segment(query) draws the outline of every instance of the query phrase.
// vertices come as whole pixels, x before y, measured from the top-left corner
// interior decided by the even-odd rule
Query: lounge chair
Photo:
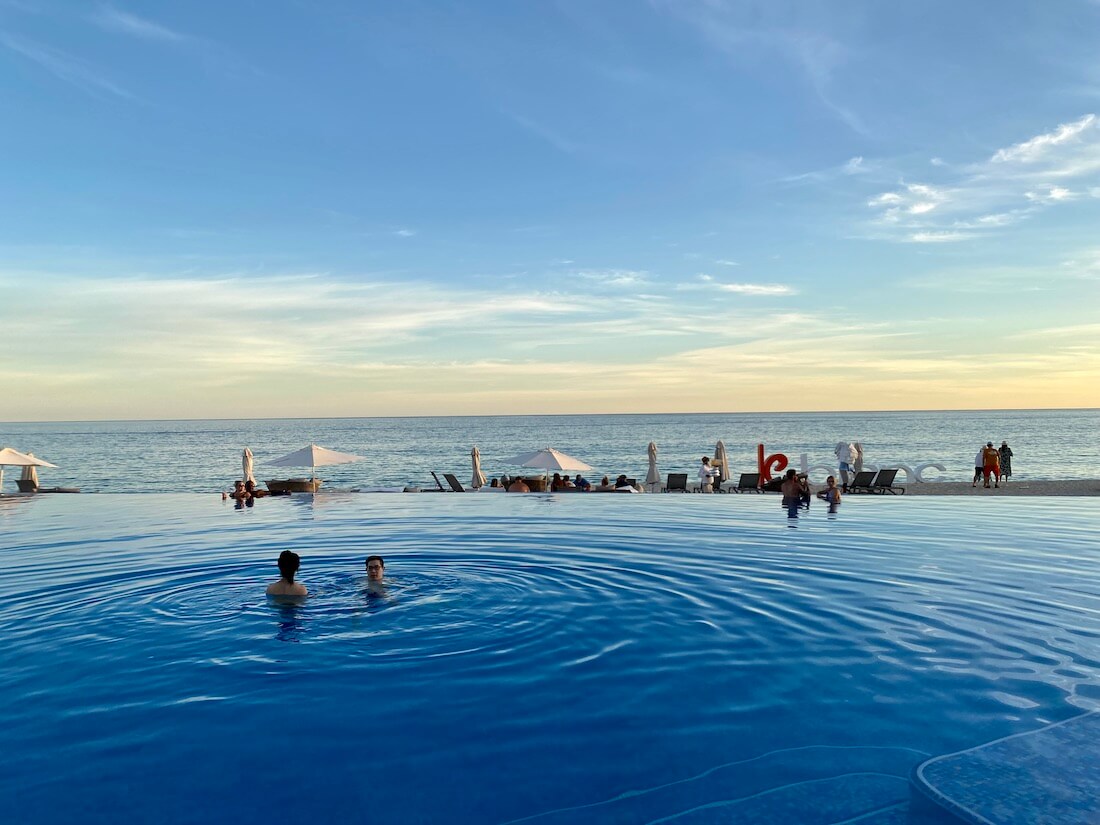
[[[753,492],[762,493],[760,486],[760,473],[741,473],[738,481],[736,485],[729,488],[733,493]]]
[[[23,493],[80,493],[80,488],[61,487],[45,488],[40,487],[36,482],[30,480],[18,479],[16,481],[19,491]]]
[[[452,491],[457,492],[467,492],[463,486],[453,474],[447,473],[443,473],[444,477],[450,486]]]
[[[687,492],[687,473],[670,473],[667,477],[666,485],[663,492]]]
[[[880,494],[884,494],[889,493],[895,495],[905,493],[905,486],[894,485],[894,481],[899,469],[880,469],[872,484],[872,492]]]
[[[872,471],[861,471],[856,473],[854,478],[847,488],[847,493],[874,493],[874,482],[876,478],[876,473]]]

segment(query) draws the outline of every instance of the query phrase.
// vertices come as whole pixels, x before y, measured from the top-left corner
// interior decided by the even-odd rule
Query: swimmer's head
[[[788,479],[794,479],[797,475],[797,471],[794,469],[787,470],[785,478]]]
[[[278,567],[283,578],[289,581],[293,581],[294,576],[299,569],[300,565],[300,556],[292,551],[286,550],[280,554],[278,561]]]
[[[366,560],[366,568],[369,580],[382,580],[384,573],[384,561],[382,557],[378,555],[371,555]]]

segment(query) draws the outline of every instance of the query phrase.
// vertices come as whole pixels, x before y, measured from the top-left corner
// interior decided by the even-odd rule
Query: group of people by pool
[[[572,477],[555,472],[550,480],[550,492],[641,492],[637,487],[636,482],[622,473],[612,483],[609,476],[604,476],[598,484],[593,484],[579,473]],[[503,477],[499,479],[493,478],[490,482],[491,489],[501,487],[510,493],[532,493],[531,486],[526,478],[520,477],[511,478]]]
[[[304,597],[308,595],[308,591],[305,585],[294,580],[300,568],[300,555],[290,550],[284,550],[278,558],[277,565],[280,572],[280,579],[267,587],[266,594],[270,596],[297,597]],[[385,561],[380,555],[372,555],[367,557],[365,564],[368,582],[375,585],[384,581]]]

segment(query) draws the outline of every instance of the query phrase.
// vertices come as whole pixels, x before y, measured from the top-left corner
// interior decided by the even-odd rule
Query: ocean
[[[796,464],[804,453],[810,465],[835,465],[833,448],[838,441],[861,441],[868,463],[884,466],[943,463],[946,472],[927,471],[926,480],[962,481],[971,478],[974,454],[987,440],[1012,446],[1014,479],[1096,478],[1100,464],[1100,409],[1049,410],[777,413],[391,417],[382,418],[55,422],[0,423],[0,445],[35,454],[59,466],[39,471],[41,486],[76,486],[89,493],[175,492],[215,492],[229,488],[241,474],[241,452],[246,445],[254,451],[258,481],[308,475],[310,469],[264,468],[263,463],[312,443],[364,456],[364,462],[318,469],[327,489],[404,485],[435,486],[430,473],[452,472],[466,484],[471,478],[470,447],[478,445],[487,477],[517,471],[503,459],[550,445],[595,467],[594,476],[625,474],[641,479],[646,475],[648,442],[657,443],[660,472],[687,472],[693,480],[702,455],[712,455],[719,438],[726,444],[733,476],[756,469],[756,444],[763,443],[768,454],[784,453]],[[20,469],[7,467],[4,492],[14,492]]]

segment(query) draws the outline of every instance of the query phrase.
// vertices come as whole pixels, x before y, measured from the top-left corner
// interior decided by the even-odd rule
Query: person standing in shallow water
[[[1012,475],[1011,464],[1011,460],[1013,452],[1005,440],[998,450],[999,456],[999,479],[1007,482],[1008,477]]]
[[[281,576],[280,580],[268,586],[265,594],[279,596],[305,596],[309,593],[303,584],[294,582],[294,578],[300,567],[300,555],[286,549],[280,555],[277,563]]]

